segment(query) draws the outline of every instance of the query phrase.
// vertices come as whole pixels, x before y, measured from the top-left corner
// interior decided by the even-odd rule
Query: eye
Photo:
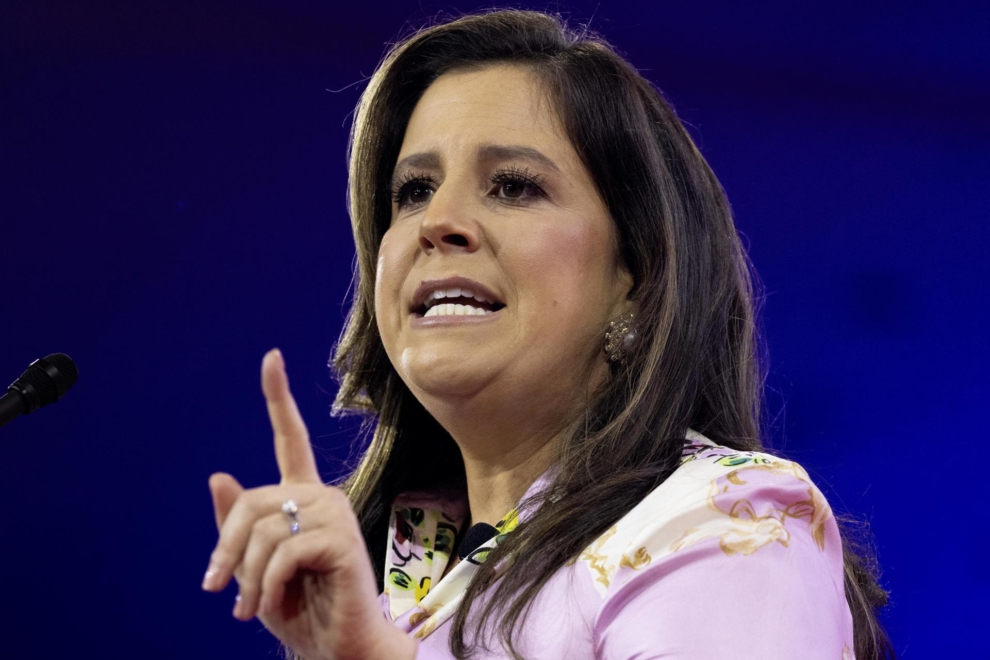
[[[436,187],[436,182],[430,175],[418,174],[410,174],[394,183],[391,194],[392,199],[401,209],[411,205],[416,206],[428,202]]]
[[[492,187],[488,193],[499,199],[518,201],[541,198],[546,196],[540,182],[540,177],[524,169],[507,168],[496,171],[490,180]]]

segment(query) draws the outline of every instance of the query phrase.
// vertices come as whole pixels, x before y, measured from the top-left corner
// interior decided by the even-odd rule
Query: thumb
[[[234,477],[225,473],[214,473],[209,479],[209,486],[211,493],[218,531],[226,519],[239,495],[244,489]]]

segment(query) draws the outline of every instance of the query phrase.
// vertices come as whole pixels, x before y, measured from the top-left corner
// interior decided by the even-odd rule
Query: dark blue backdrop
[[[215,536],[205,478],[223,468],[253,487],[277,479],[258,376],[261,355],[272,345],[283,348],[298,401],[323,454],[326,477],[336,476],[355,432],[327,415],[334,385],[325,365],[342,323],[353,255],[344,200],[349,113],[386,44],[451,4],[428,1],[355,3],[199,0],[86,3],[33,1],[0,9],[0,378],[12,379],[34,358],[60,350],[76,358],[82,375],[74,391],[56,406],[0,429],[0,627],[0,657],[271,658],[277,645],[259,624],[232,620],[233,591],[207,596],[198,589]],[[984,493],[987,344],[988,148],[990,144],[990,52],[984,3],[830,3],[819,6],[775,0],[761,3],[667,2],[575,2],[553,6],[601,31],[671,97],[725,186],[766,287],[773,444],[807,467],[837,508],[871,519],[892,603],[884,618],[904,658],[964,657],[983,647],[990,575]]]

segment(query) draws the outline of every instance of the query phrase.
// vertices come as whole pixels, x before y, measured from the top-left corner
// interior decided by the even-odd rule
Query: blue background
[[[207,595],[198,588],[215,536],[206,479],[213,470],[228,470],[250,487],[278,480],[258,375],[262,353],[279,345],[328,479],[340,473],[355,427],[328,417],[334,384],[325,365],[343,321],[353,258],[345,200],[345,150],[351,110],[387,44],[452,4],[432,2],[164,1],[84,3],[36,1],[0,9],[0,378],[13,380],[32,359],[61,350],[80,364],[80,382],[62,403],[0,429],[0,657],[272,658],[277,644],[257,621],[243,625],[230,616],[234,593]],[[765,287],[773,445],[806,466],[837,509],[870,519],[892,603],[883,616],[902,658],[967,657],[983,647],[988,614],[986,485],[987,342],[988,152],[990,145],[990,51],[986,3],[771,2],[544,3],[601,32],[668,94],[725,186]]]

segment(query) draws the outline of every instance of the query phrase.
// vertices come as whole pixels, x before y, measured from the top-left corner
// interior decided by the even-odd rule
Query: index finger
[[[316,465],[306,426],[290,391],[283,358],[279,349],[273,349],[264,356],[262,367],[262,388],[266,401],[269,415],[273,430],[276,458],[283,483],[322,483]]]

